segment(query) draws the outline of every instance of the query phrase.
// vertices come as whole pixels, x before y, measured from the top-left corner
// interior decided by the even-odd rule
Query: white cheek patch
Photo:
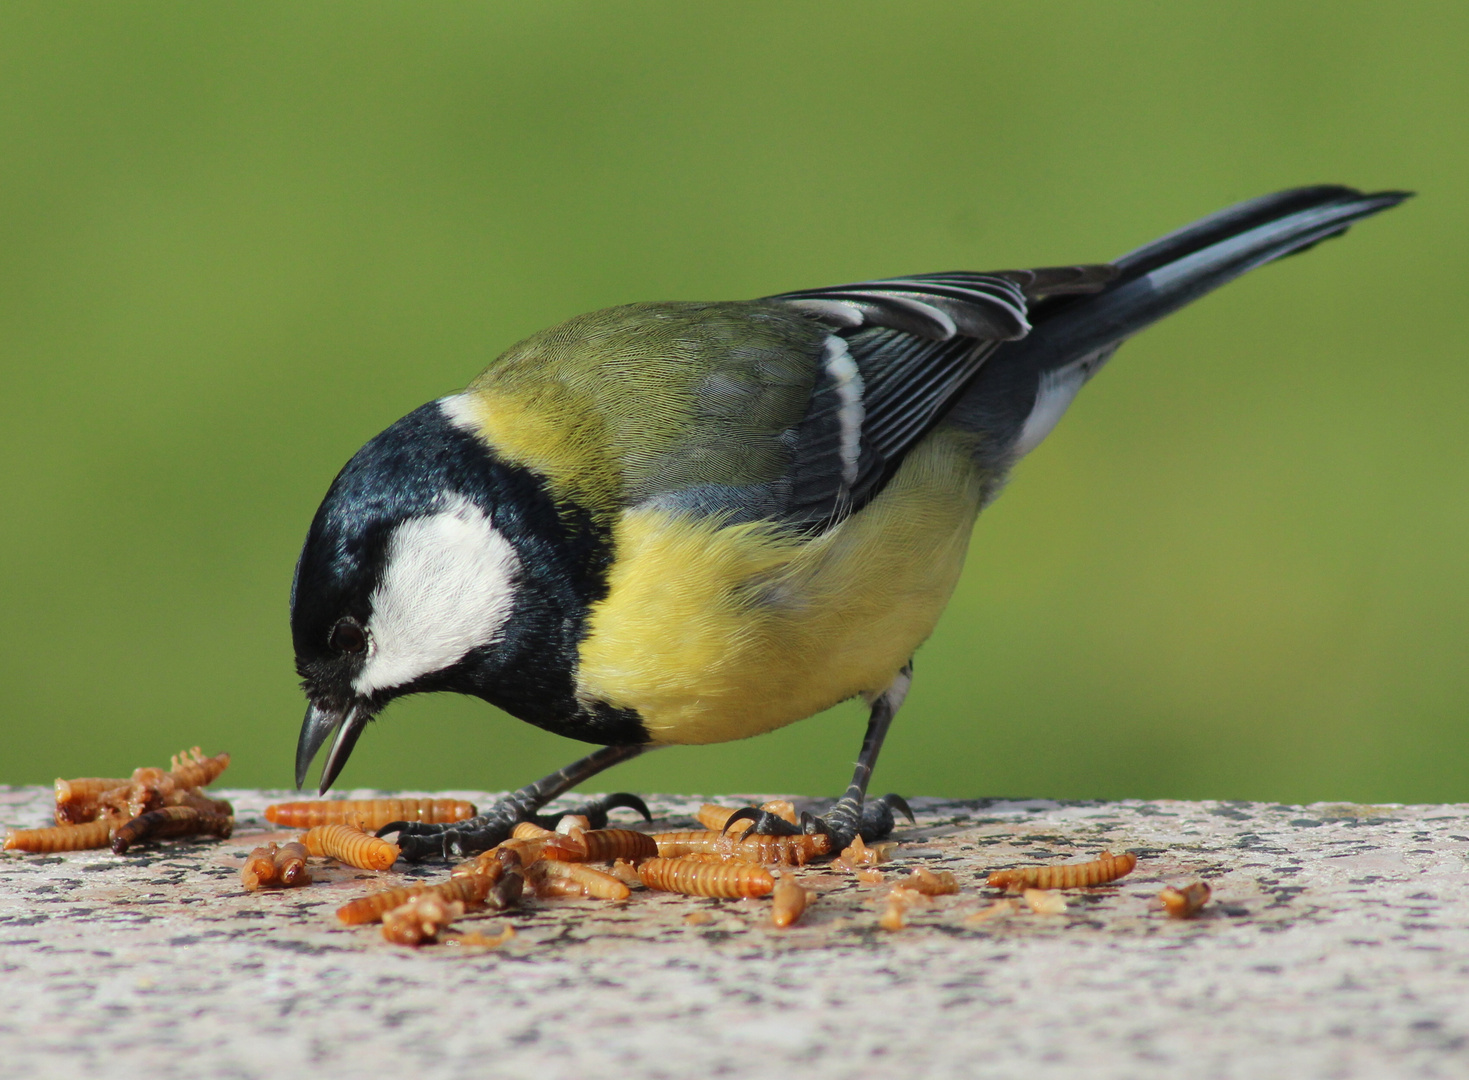
[[[493,642],[510,617],[520,562],[514,548],[478,507],[461,495],[447,496],[438,512],[397,525],[389,540],[383,577],[371,598],[372,610],[368,623],[369,647],[366,663],[352,686],[363,695],[400,686],[454,664],[472,649]]]

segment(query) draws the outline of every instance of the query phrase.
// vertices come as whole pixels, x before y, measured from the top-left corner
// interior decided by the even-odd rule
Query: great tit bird
[[[425,690],[470,693],[536,726],[604,747],[469,821],[450,826],[392,825],[409,858],[483,851],[571,786],[655,746],[722,742],[772,731],[860,694],[872,708],[853,783],[826,815],[803,822],[841,845],[886,834],[901,799],[866,800],[868,777],[911,678],[911,656],[933,629],[958,580],[976,515],[998,492],[1011,468],[1052,430],[1079,390],[1130,335],[1244,272],[1342,233],[1353,222],[1400,203],[1408,194],[1319,186],[1281,192],[1227,208],[1107,264],[986,273],[928,273],[732,302],[640,303],[593,312],[529,337],[498,358],[466,389],[421,406],[368,442],[335,478],[310,527],[291,587],[291,621],[297,668],[310,704],[297,743],[297,784],[334,731],[319,790],[332,786],[367,723],[395,698]],[[787,823],[749,810],[759,832],[788,831]]]

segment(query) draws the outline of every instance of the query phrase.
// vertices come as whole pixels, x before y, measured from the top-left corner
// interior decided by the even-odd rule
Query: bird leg
[[[911,660],[885,691],[870,700],[871,710],[866,732],[852,780],[845,793],[823,817],[803,813],[800,826],[793,825],[773,814],[755,807],[742,808],[730,817],[725,827],[741,820],[750,820],[752,824],[747,835],[783,835],[823,833],[830,837],[833,852],[842,850],[860,835],[864,841],[875,841],[887,836],[895,825],[894,808],[913,822],[914,817],[905,800],[893,793],[867,802],[866,793],[872,771],[889,727],[911,684],[912,666]]]
[[[560,815],[538,816],[536,811],[571,788],[612,766],[636,757],[648,748],[643,745],[620,745],[602,748],[558,771],[512,793],[489,810],[473,818],[451,824],[433,824],[400,821],[390,823],[378,830],[377,836],[397,832],[402,855],[410,861],[420,861],[431,856],[441,856],[447,859],[472,855],[488,849],[508,839],[515,825],[525,820],[553,828]],[[597,829],[606,824],[606,812],[613,807],[630,807],[651,821],[651,815],[641,799],[628,793],[615,793],[591,802],[570,812],[586,815]]]

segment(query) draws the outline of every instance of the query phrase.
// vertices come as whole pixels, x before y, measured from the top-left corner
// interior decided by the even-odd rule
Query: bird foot
[[[376,832],[379,837],[395,832],[402,857],[413,863],[432,857],[448,859],[467,857],[489,849],[509,838],[515,826],[522,822],[531,822],[552,829],[564,814],[539,815],[540,802],[532,795],[517,791],[489,810],[473,818],[450,824],[432,824],[400,821],[389,823]],[[635,809],[647,820],[651,820],[651,814],[642,799],[630,793],[614,793],[563,812],[587,817],[593,829],[606,827],[608,810],[619,807]]]
[[[747,820],[752,823],[746,835],[785,836],[803,834],[825,834],[831,839],[831,851],[839,852],[847,847],[860,835],[865,843],[885,839],[895,826],[894,810],[901,812],[912,824],[916,820],[905,800],[897,794],[888,794],[879,798],[865,801],[847,796],[843,797],[824,815],[819,817],[803,812],[800,825],[794,825],[773,813],[751,806],[739,810],[726,821],[726,831],[735,821]]]

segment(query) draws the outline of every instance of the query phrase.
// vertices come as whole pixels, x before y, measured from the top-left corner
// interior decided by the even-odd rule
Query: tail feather
[[[1115,276],[1099,290],[1086,295],[1062,295],[1041,299],[1031,306],[1032,332],[1024,339],[1003,345],[989,358],[950,415],[951,422],[984,435],[986,461],[999,469],[1030,450],[1051,430],[1081,386],[1126,339],[1210,291],[1263,264],[1297,253],[1344,232],[1352,223],[1399,204],[1412,193],[1395,191],[1366,194],[1347,187],[1325,185],[1288,190],[1237,204],[1151,242],[1114,261]]]
[[[1401,203],[1410,193],[1393,191],[1367,195],[1347,187],[1320,186],[1290,190],[1238,204],[1161,238],[1115,260],[1119,275],[1100,294],[1067,299],[1035,313],[1035,331],[1020,347],[1041,368],[1063,366],[1072,359],[1122,341],[1210,291],[1261,265],[1298,252],[1346,231],[1352,223]]]

